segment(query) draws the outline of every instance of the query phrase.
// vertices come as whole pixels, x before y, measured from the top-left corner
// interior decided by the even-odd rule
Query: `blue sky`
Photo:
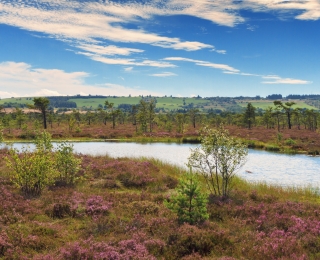
[[[215,96],[249,96],[275,94],[320,94],[320,0],[301,0],[291,1],[269,0],[152,0],[119,1],[97,0],[0,0],[0,97],[68,95],[117,95],[121,96],[154,95],[161,96],[168,95],[189,97],[195,95],[206,97]]]

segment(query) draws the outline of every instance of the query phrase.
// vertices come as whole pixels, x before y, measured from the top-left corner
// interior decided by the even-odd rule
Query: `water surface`
[[[305,155],[290,155],[250,149],[246,164],[238,171],[238,175],[250,181],[261,181],[278,185],[303,186],[311,186],[318,187],[320,183],[320,176],[319,172],[320,166],[320,157],[312,157]],[[75,152],[90,155],[108,155],[115,158],[120,157],[152,157],[173,164],[185,167],[190,153],[190,149],[194,149],[198,145],[194,144],[158,143],[145,143],[147,144],[128,142],[78,142],[73,143]],[[17,143],[13,146],[19,149],[25,144]]]

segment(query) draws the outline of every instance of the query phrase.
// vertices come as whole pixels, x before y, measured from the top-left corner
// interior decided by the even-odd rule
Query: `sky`
[[[227,96],[266,96],[270,94],[320,94],[320,0],[143,0],[127,1],[117,0],[0,0],[0,98],[67,95],[99,95],[136,96],[141,95],[186,97],[199,96],[204,97]]]

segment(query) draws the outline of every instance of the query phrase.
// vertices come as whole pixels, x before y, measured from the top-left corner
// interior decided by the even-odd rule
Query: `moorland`
[[[187,109],[157,110],[158,102],[139,97],[133,104],[115,105],[113,98],[104,98],[95,109],[89,107],[83,108],[54,108],[44,98],[45,110],[36,105],[35,99],[27,98],[31,105],[26,111],[22,105],[12,108],[3,105],[1,109],[2,135],[5,141],[23,141],[40,142],[40,151],[30,152],[26,150],[21,152],[6,148],[0,150],[0,259],[198,259],[218,259],[222,260],[245,259],[320,259],[320,228],[319,195],[316,189],[273,186],[263,183],[251,183],[234,176],[231,188],[226,197],[210,192],[202,175],[194,174],[198,181],[195,191],[200,196],[191,196],[198,204],[190,211],[190,217],[201,203],[200,221],[181,221],[181,213],[168,206],[176,197],[179,202],[184,189],[192,189],[193,182],[184,181],[186,174],[184,169],[153,159],[110,158],[106,156],[73,155],[71,146],[61,146],[61,150],[55,151],[50,150],[50,140],[38,138],[44,127],[48,128],[45,133],[57,140],[78,140],[82,141],[115,139],[120,140],[182,142],[200,142],[199,135],[201,128],[206,124],[211,129],[226,128],[232,137],[249,147],[256,147],[275,151],[320,153],[318,126],[319,114],[316,109],[308,107],[305,101],[293,105],[290,100],[283,100],[279,103],[262,100],[269,105],[264,109],[259,109],[255,102],[242,103],[242,109],[236,113],[225,109],[217,110],[191,106]],[[218,172],[218,179],[223,178]],[[301,105],[306,107],[293,107]]]

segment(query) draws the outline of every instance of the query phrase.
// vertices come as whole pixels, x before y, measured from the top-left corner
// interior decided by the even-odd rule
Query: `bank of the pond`
[[[309,186],[318,187],[320,184],[320,176],[317,169],[320,169],[320,158],[296,154],[286,154],[254,149],[249,149],[249,154],[246,163],[238,173],[239,176],[251,182],[263,182],[285,186],[300,186],[298,187]],[[182,143],[169,143],[127,142],[115,140],[111,142],[102,141],[98,142],[72,142],[76,153],[90,155],[98,155],[102,156],[107,154],[114,158],[120,158],[124,157],[135,158],[140,157],[155,158],[182,167],[187,168],[188,157],[190,156],[190,149],[196,148],[198,144]],[[19,149],[25,144],[21,143],[16,143],[12,146]]]
[[[51,139],[55,142],[67,141],[68,142],[125,142],[148,143],[176,143],[181,144],[185,143],[190,144],[200,144],[201,142],[199,136],[178,138],[162,137],[138,136],[140,137],[123,138],[119,137],[119,138],[84,138],[75,137],[57,138]],[[276,144],[272,142],[268,143],[247,139],[239,138],[242,142],[246,144],[248,148],[282,153],[287,154],[299,154],[320,155],[318,150],[303,150],[299,147],[300,148],[295,148],[291,146],[284,145],[280,143]],[[11,138],[10,140],[7,140],[4,142],[8,144],[13,143],[33,143],[34,139]]]

